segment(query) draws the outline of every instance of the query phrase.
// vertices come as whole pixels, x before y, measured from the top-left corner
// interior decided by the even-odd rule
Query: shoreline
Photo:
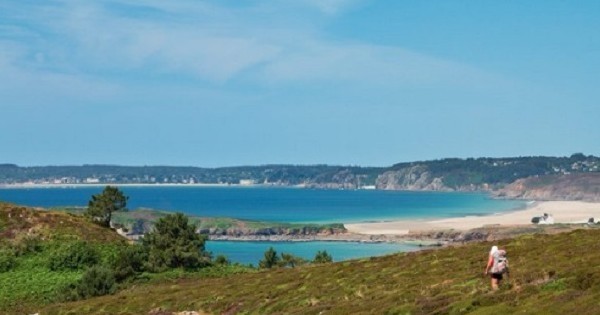
[[[117,187],[237,187],[246,187],[250,188],[255,187],[281,187],[280,185],[266,184],[236,184],[214,183],[193,183],[189,184],[179,183],[91,183],[87,184],[83,183],[73,184],[54,184],[50,183],[46,184],[28,183],[21,183],[17,184],[0,184],[0,189],[17,189],[40,188],[78,188],[87,187],[94,188],[110,186]],[[299,186],[286,186],[285,187],[296,188]]]
[[[209,235],[207,240],[214,242],[254,242],[277,243],[295,243],[318,242],[360,243],[388,243],[403,244],[418,247],[432,247],[441,246],[442,242],[435,240],[419,238],[407,238],[402,236],[380,235],[370,235],[350,233],[342,233],[344,234],[326,235],[299,235],[295,236],[285,235],[272,235],[268,236],[260,235],[231,236],[227,235],[217,235],[219,236]]]
[[[390,221],[386,222],[348,223],[343,223],[348,232],[364,235],[408,235],[412,233],[435,231],[450,230],[468,231],[468,230],[490,226],[536,226],[530,222],[534,216],[540,216],[547,212],[554,217],[554,223],[581,224],[586,223],[589,218],[593,217],[596,223],[600,218],[600,202],[570,201],[536,201],[522,209],[517,209],[513,211],[481,216],[469,216],[452,218]]]

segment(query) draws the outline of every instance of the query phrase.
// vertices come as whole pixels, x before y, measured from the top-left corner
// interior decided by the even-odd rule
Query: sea
[[[177,186],[158,186],[123,186],[119,188],[129,197],[128,208],[133,210],[142,208],[178,212],[200,217],[227,217],[251,220],[298,223],[341,223],[378,222],[394,220],[440,218],[487,215],[509,211],[525,207],[525,201],[493,199],[482,193],[385,191],[381,190],[334,190],[253,186],[219,186],[215,187],[183,185]],[[297,242],[208,241],[205,247],[215,255],[226,255],[231,262],[256,265],[268,248],[272,247],[279,253],[289,253],[311,260],[317,251],[327,251],[335,261],[340,261],[417,250],[422,248],[412,244],[396,243],[375,243],[328,241]],[[48,208],[57,207],[86,206],[91,196],[102,191],[102,186],[0,188],[0,200],[23,205]]]

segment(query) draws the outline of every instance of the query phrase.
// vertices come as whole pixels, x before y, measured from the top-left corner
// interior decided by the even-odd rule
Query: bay
[[[148,208],[169,211],[179,211],[193,216],[208,217],[229,217],[250,220],[297,223],[342,223],[412,219],[441,218],[474,215],[483,215],[513,210],[525,206],[523,201],[491,199],[487,194],[471,193],[418,192],[369,190],[322,190],[274,187],[216,187],[194,186],[121,186],[121,190],[129,197],[128,209]],[[226,256],[233,262],[256,265],[268,248],[272,246],[279,253],[290,253],[311,261],[318,250],[326,250],[337,261],[422,249],[412,244],[343,242],[333,241],[301,242],[264,242],[208,241],[206,247],[215,256],[221,254]],[[67,187],[0,188],[0,200],[23,205],[49,208],[71,206],[86,206],[91,196],[100,193],[104,187],[97,186]]]
[[[299,223],[324,223],[339,222],[343,223],[403,219],[443,218],[473,215],[482,215],[516,209],[524,206],[524,202],[512,200],[500,200],[489,198],[486,194],[472,193],[418,192],[370,190],[326,190],[260,187],[214,187],[192,186],[148,186],[136,187],[127,186],[119,188],[129,197],[128,209],[147,208],[170,211],[178,211],[195,216],[218,217],[228,217],[251,220]],[[0,189],[0,200],[31,206],[48,207],[75,206],[86,206],[90,196],[101,192],[103,187],[82,187],[54,188],[10,188]]]

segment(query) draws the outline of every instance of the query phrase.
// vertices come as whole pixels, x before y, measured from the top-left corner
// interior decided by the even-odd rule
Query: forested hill
[[[377,177],[377,187],[383,189],[430,190],[461,190],[465,191],[484,190],[494,190],[520,179],[532,177],[547,176],[551,178],[557,178],[550,175],[587,174],[600,174],[600,158],[591,155],[587,156],[583,154],[574,154],[569,157],[521,157],[509,158],[445,159],[439,160],[396,164]]]
[[[104,165],[22,167],[12,164],[0,164],[0,184],[36,183],[41,184],[71,184],[166,183],[188,184],[193,183],[222,184],[263,184],[287,186],[295,185],[320,188],[343,188],[352,189],[371,186],[381,189],[450,191],[455,190],[495,190],[520,179],[535,176],[573,174],[600,174],[600,158],[591,155],[587,156],[579,153],[566,157],[471,158],[465,159],[452,158],[396,164],[390,167],[374,167],[311,165],[274,165],[213,168],[158,166],[126,166]]]

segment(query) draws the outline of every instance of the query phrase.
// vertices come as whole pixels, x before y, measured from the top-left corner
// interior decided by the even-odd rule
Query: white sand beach
[[[457,230],[466,230],[485,226],[486,225],[501,225],[505,226],[512,225],[530,225],[532,217],[536,216],[540,216],[546,213],[553,215],[555,223],[586,223],[590,217],[594,217],[596,221],[600,219],[600,203],[594,203],[578,201],[546,201],[534,203],[526,209],[503,213],[495,215],[481,216],[472,216],[453,218],[426,220],[405,220],[385,222],[343,224],[349,232],[360,234],[375,235],[387,234],[390,235],[404,235],[410,232],[423,231],[456,229]]]

